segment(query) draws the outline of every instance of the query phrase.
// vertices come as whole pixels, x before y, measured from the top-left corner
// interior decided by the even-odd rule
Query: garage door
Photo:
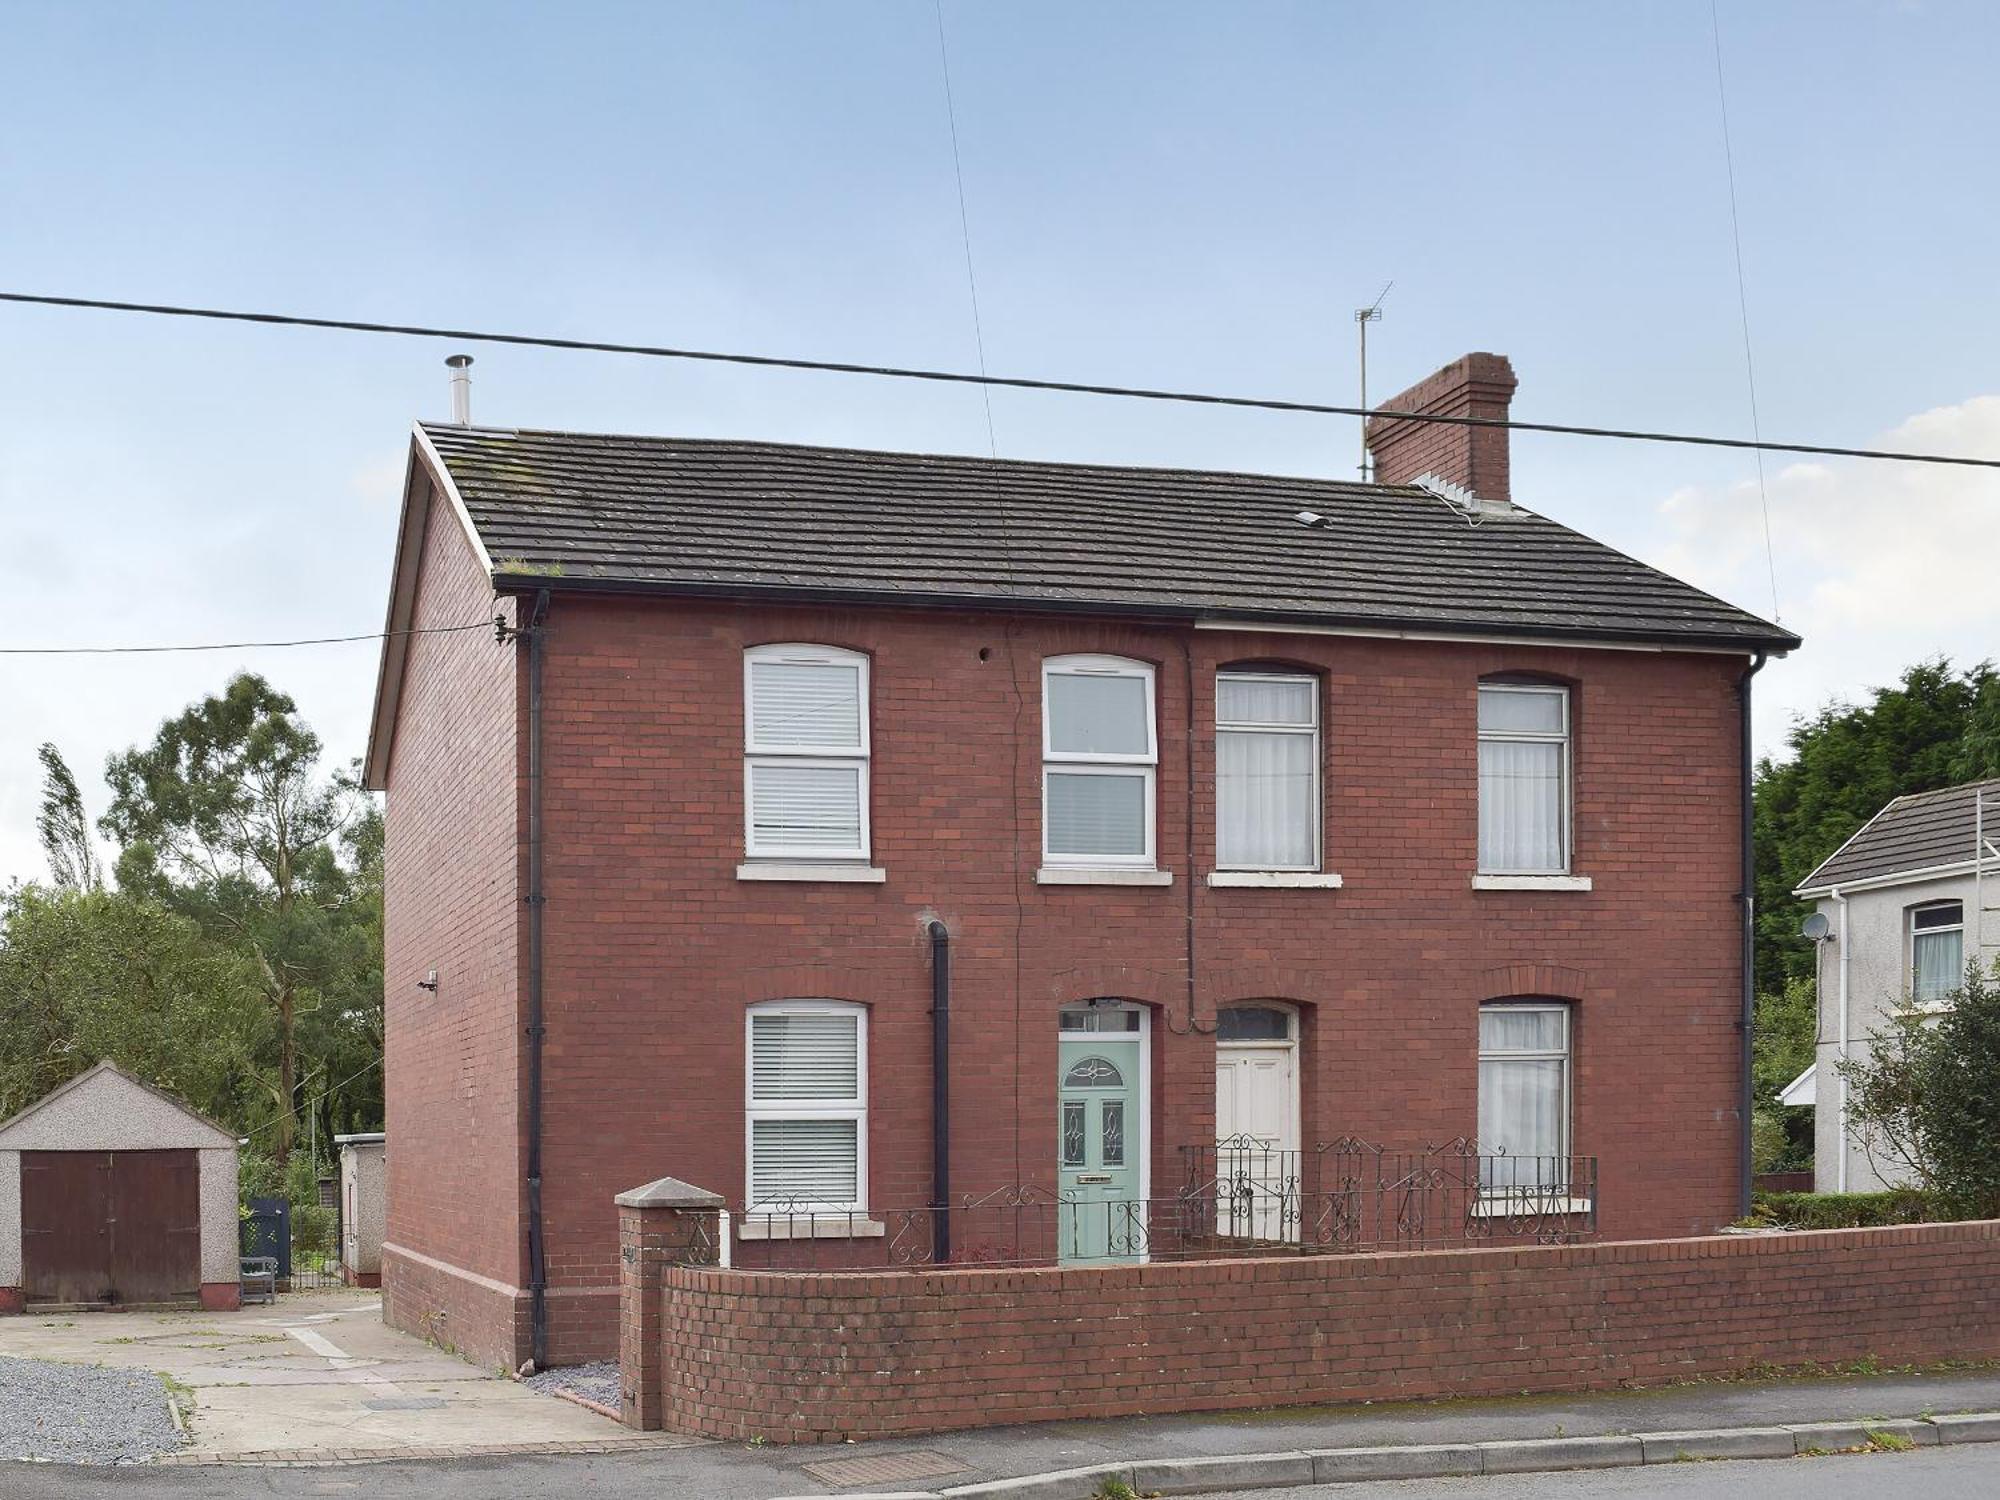
[[[198,1296],[200,1256],[198,1157],[193,1149],[119,1152],[24,1152],[21,1157],[23,1281],[28,1302],[132,1304],[181,1300]]]

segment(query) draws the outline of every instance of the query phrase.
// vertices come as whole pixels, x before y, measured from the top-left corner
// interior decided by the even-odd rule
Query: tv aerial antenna
[[[1359,404],[1365,412],[1368,408],[1367,385],[1367,332],[1369,324],[1381,320],[1383,304],[1394,284],[1392,280],[1386,283],[1370,305],[1355,310],[1353,314],[1359,337],[1359,363],[1360,383]],[[1366,435],[1367,417],[1361,418],[1361,461],[1359,467],[1360,479],[1365,483],[1369,480],[1372,467]]]

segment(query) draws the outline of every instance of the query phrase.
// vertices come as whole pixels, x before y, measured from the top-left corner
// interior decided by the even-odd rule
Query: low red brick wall
[[[913,1434],[1018,1422],[1292,1404],[1590,1389],[1741,1372],[1758,1365],[1837,1364],[1871,1357],[1889,1364],[2000,1356],[2000,1221],[1753,1237],[1726,1237],[1548,1247],[1175,1263],[1112,1269],[1038,1269],[806,1275],[669,1266],[661,1271],[661,1420],[667,1428],[719,1438],[803,1442]]]

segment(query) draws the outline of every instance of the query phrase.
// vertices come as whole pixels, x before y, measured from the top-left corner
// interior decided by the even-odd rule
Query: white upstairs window
[[[746,852],[751,859],[866,860],[869,855],[869,759],[868,660],[857,652],[813,645],[770,645],[745,652],[745,766]]]
[[[861,1005],[825,1000],[789,1000],[755,1005],[747,1013],[746,1119],[747,1212],[777,1214],[796,1212],[851,1213],[865,1211],[867,1174],[867,1106],[866,1017]]]
[[[1521,684],[1483,684],[1478,688],[1479,870],[1482,874],[1568,874],[1570,853],[1570,732],[1568,691],[1562,687]]]
[[[1044,665],[1043,723],[1044,739],[1043,814],[1044,863],[1054,866],[1152,869],[1155,864],[1155,780],[1157,761],[1153,668],[1143,663],[1100,655],[1051,658]]]
[[[1224,870],[1315,871],[1319,864],[1319,781],[1318,682],[1310,676],[1236,671],[1218,674],[1216,707],[1217,867]]]
[[[1911,963],[1911,999],[1919,1005],[1937,1005],[1959,989],[1964,981],[1963,936],[1963,904],[1955,900],[1913,907],[1909,912]]]

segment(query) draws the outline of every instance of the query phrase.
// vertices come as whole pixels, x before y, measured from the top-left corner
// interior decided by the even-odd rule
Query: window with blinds
[[[1311,872],[1319,867],[1319,781],[1318,682],[1311,676],[1229,672],[1218,674],[1216,707],[1217,869]]]
[[[1478,870],[1485,874],[1568,874],[1570,853],[1570,753],[1569,694],[1565,688],[1518,684],[1483,684],[1478,688]]]
[[[1043,723],[1043,857],[1051,865],[1152,868],[1154,864],[1154,815],[1157,754],[1152,667],[1120,658],[1079,656],[1049,659],[1044,666]]]
[[[752,1213],[853,1212],[866,1210],[866,1017],[860,1006],[834,1001],[780,1001],[752,1007],[748,1014],[746,1101],[747,1210]]]
[[[745,764],[746,852],[752,859],[865,860],[869,855],[868,661],[863,655],[835,648],[801,645],[781,645],[754,648],[745,654]]]

